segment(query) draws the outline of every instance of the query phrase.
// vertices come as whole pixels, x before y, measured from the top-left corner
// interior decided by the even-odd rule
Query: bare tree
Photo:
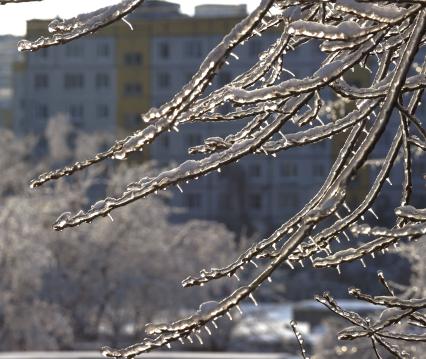
[[[200,310],[193,315],[170,324],[148,325],[146,331],[151,337],[125,349],[102,348],[106,357],[130,358],[194,334],[201,341],[199,331],[236,308],[241,301],[249,297],[256,303],[252,293],[285,261],[291,268],[308,257],[316,268],[333,267],[365,258],[398,242],[415,240],[426,233],[424,210],[410,206],[412,194],[412,164],[416,159],[413,155],[415,149],[426,150],[426,132],[417,116],[426,81],[424,58],[420,58],[425,42],[426,2],[422,0],[381,1],[343,0],[331,1],[289,0],[262,0],[253,13],[243,20],[210,52],[190,82],[169,101],[159,108],[153,108],[141,117],[147,126],[113,145],[110,149],[82,162],[43,174],[31,182],[32,188],[81,170],[107,159],[124,160],[130,153],[141,150],[167,130],[176,129],[181,123],[246,120],[241,130],[222,138],[208,138],[199,146],[188,149],[190,154],[204,154],[200,160],[188,160],[171,170],[131,183],[121,195],[98,202],[87,210],[61,215],[53,226],[58,231],[108,215],[111,211],[161,190],[208,174],[251,154],[276,156],[291,148],[323,141],[345,132],[349,132],[328,175],[319,191],[296,215],[287,220],[268,237],[250,247],[228,266],[201,271],[199,275],[187,277],[183,282],[184,287],[203,285],[223,277],[235,275],[250,263],[257,267],[259,262],[259,272],[253,279],[216,304]],[[373,297],[354,289],[349,292],[359,299],[387,307],[386,313],[374,323],[353,313],[343,311],[328,294],[317,298],[339,315],[350,321],[356,328],[345,329],[340,335],[340,339],[369,338],[376,354],[380,358],[378,346],[399,358],[408,356],[394,341],[424,341],[424,334],[391,332],[387,329],[405,317],[424,329],[425,299],[401,299],[390,292],[385,296]],[[50,36],[19,43],[20,50],[34,50],[63,43],[88,34],[123,17],[143,2],[126,0],[119,4],[68,20],[55,20],[49,25]],[[278,26],[282,35],[260,57],[255,65],[222,88],[208,93],[209,83],[227,61],[239,60],[234,49]],[[400,159],[402,163],[403,178],[400,206],[395,209],[396,219],[393,228],[374,227],[361,223],[366,212],[375,213],[372,207],[387,181],[389,173]],[[324,56],[316,72],[304,78],[292,78],[285,66],[286,56],[316,41]],[[346,200],[350,185],[359,178],[361,169],[373,165],[373,184],[355,208],[350,208]],[[353,109],[334,117],[322,114],[321,108],[328,109],[323,99],[329,90]],[[347,229],[356,235],[367,235],[370,239],[361,245],[333,252],[332,246],[341,234],[348,237]],[[365,87],[350,84],[344,77],[358,65],[371,68],[371,82]],[[371,161],[371,155],[385,133],[396,121],[397,125],[383,161]],[[302,129],[289,133],[287,124],[291,121]],[[223,115],[223,104],[229,104],[232,110]],[[5,4],[19,1],[1,1]]]

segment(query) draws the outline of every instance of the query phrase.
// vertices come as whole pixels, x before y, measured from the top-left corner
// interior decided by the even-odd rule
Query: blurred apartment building
[[[125,22],[119,22],[92,35],[66,45],[26,54],[22,62],[15,64],[15,81],[14,126],[17,133],[42,133],[49,118],[59,113],[66,113],[74,124],[85,131],[108,131],[121,138],[142,127],[141,113],[168,100],[190,79],[205,56],[246,13],[246,6],[214,5],[197,6],[194,17],[181,14],[179,5],[163,1],[149,1],[126,19],[133,25],[133,32]],[[183,194],[177,191],[171,200],[172,205],[187,209],[177,216],[177,220],[195,217],[222,221],[236,228],[248,225],[262,233],[283,222],[303,205],[320,185],[331,166],[332,156],[332,141],[324,141],[320,144],[283,153],[276,158],[255,155],[223,169],[221,174],[213,174],[183,186]],[[232,124],[215,124],[209,123],[180,126],[180,132],[163,135],[144,153],[162,166],[170,166],[172,162],[179,163],[188,158],[187,147],[201,144],[203,139],[216,135],[225,135],[242,128],[243,122],[236,122]],[[240,61],[232,58],[216,77],[210,89],[221,87],[256,62],[261,54],[279,35],[272,33],[251,39],[236,51]],[[318,48],[306,46],[293,57],[289,57],[286,67],[298,75],[313,73],[318,65],[321,54]],[[28,22],[27,39],[34,39],[46,32],[48,21],[33,20]]]
[[[7,35],[3,36],[0,36],[0,127],[10,127],[12,124],[12,96],[13,92],[12,79],[13,75],[12,70],[12,64],[18,60],[20,56],[16,49],[19,38],[11,35]]]

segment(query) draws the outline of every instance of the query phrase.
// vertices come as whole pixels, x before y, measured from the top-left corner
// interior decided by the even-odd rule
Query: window
[[[361,79],[357,78],[348,78],[350,79],[346,79],[349,84],[350,85],[358,88],[362,88],[363,86]]]
[[[294,209],[298,208],[299,206],[299,196],[297,193],[293,192],[284,192],[279,195],[279,206],[283,208]]]
[[[232,195],[229,193],[224,192],[220,194],[218,198],[218,210],[223,211],[231,211],[233,208],[234,207],[232,199]]]
[[[168,72],[162,72],[157,75],[157,82],[159,87],[162,88],[167,88],[169,87],[171,82],[170,75]]]
[[[131,66],[135,66],[142,65],[143,60],[142,59],[142,54],[138,52],[133,52],[129,53],[126,53],[124,56],[124,61],[125,65]]]
[[[248,168],[248,172],[249,176],[254,177],[260,177],[262,172],[261,165],[259,164],[251,164]]]
[[[316,145],[320,148],[326,148],[327,144],[326,141],[322,140],[324,141],[317,142]]]
[[[38,73],[40,74],[35,74],[34,79],[34,88],[37,89],[47,89],[48,87],[49,81],[48,75],[44,73]]]
[[[76,42],[74,43],[70,43],[66,45],[65,46],[65,53],[67,57],[74,58],[78,58],[83,57],[84,53],[84,49],[82,43],[80,42]]]
[[[170,56],[170,48],[168,43],[164,42],[158,44],[158,53],[160,58],[164,59],[168,59]]]
[[[200,58],[202,55],[202,45],[200,41],[198,40],[194,40],[190,41],[186,41],[184,49],[185,49],[184,54],[186,56],[193,58]]]
[[[84,87],[84,78],[83,74],[79,73],[67,73],[69,74],[65,74],[64,81],[64,87],[67,89],[80,89]]]
[[[110,79],[109,74],[105,73],[97,73],[95,79],[95,85],[96,89],[104,89],[109,87],[110,85]]]
[[[141,125],[141,117],[139,113],[127,113],[125,116],[124,120],[125,124],[126,127],[133,128],[137,127]]]
[[[249,56],[251,57],[255,57],[259,56],[262,50],[263,50],[261,41],[258,39],[254,38],[254,39],[249,40],[248,44],[248,48]]]
[[[418,160],[416,162],[415,160],[412,166],[413,170],[413,171],[416,176],[420,176],[422,177],[426,175],[426,164]]]
[[[185,206],[191,209],[196,209],[201,208],[202,202],[201,194],[197,193],[191,193],[185,195]]]
[[[98,106],[97,104],[96,113],[98,118],[104,119],[109,117],[109,106],[105,104],[99,104]]]
[[[38,51],[37,52],[40,57],[45,59],[48,58],[49,53],[48,48],[43,48]]]
[[[169,148],[170,142],[169,136],[167,134],[163,134],[160,138],[159,141],[161,143],[162,147],[166,149]]]
[[[184,82],[190,82],[192,80],[194,73],[190,72],[188,74],[187,72],[184,76]]]
[[[124,92],[125,96],[137,96],[141,94],[142,92],[142,86],[140,83],[134,82],[130,82],[132,83],[126,83],[124,87]]]
[[[321,177],[325,176],[326,172],[325,170],[325,166],[322,164],[317,164],[317,163],[313,165],[312,172],[313,176],[320,177]]]
[[[35,115],[36,119],[41,120],[46,120],[49,116],[49,109],[47,104],[37,104],[35,108]]]
[[[232,75],[230,72],[226,71],[222,71],[217,75],[218,81],[217,79],[219,87],[222,87],[228,84],[232,81]]]
[[[252,209],[257,210],[261,210],[263,206],[262,199],[262,195],[259,193],[254,193],[256,194],[251,194],[249,197],[249,207]]]
[[[296,163],[288,162],[283,164],[282,163],[280,170],[281,176],[289,177],[293,177],[298,175],[298,167]]]
[[[106,58],[110,56],[110,47],[108,43],[100,43],[97,45],[97,49],[96,51],[97,57]]]
[[[187,147],[191,147],[196,146],[201,144],[202,140],[200,135],[199,134],[191,133],[186,135],[186,145]]]
[[[84,106],[81,104],[71,104],[69,114],[70,112],[71,119],[73,122],[78,124],[83,120],[84,116]]]
[[[219,112],[224,115],[227,114],[232,113],[234,110],[234,108],[232,104],[228,102],[226,102],[220,107]]]

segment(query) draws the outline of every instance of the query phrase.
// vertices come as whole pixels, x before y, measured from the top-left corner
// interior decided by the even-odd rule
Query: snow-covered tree
[[[205,328],[208,333],[217,318],[237,309],[240,302],[248,298],[256,303],[253,294],[285,262],[292,268],[309,258],[315,268],[335,267],[339,270],[344,263],[362,260],[399,242],[408,242],[422,237],[426,233],[425,210],[413,207],[412,164],[422,159],[415,156],[426,149],[426,132],[418,116],[426,80],[426,64],[422,54],[425,44],[426,2],[422,0],[377,1],[355,0],[319,1],[314,0],[262,0],[257,8],[237,25],[207,56],[191,80],[169,102],[142,115],[141,129],[116,143],[109,149],[81,162],[43,174],[31,182],[31,187],[38,187],[47,182],[84,169],[108,159],[123,160],[132,152],[139,151],[164,133],[186,123],[241,121],[241,130],[223,137],[206,138],[204,143],[189,149],[190,154],[202,154],[201,159],[187,161],[170,170],[130,183],[122,194],[98,202],[85,211],[61,215],[53,226],[58,231],[109,215],[114,210],[155,193],[208,174],[249,155],[270,156],[270,160],[289,149],[331,139],[335,136],[345,134],[345,139],[330,171],[321,188],[299,213],[288,219],[268,237],[254,244],[229,265],[220,268],[204,269],[197,275],[186,278],[182,283],[186,287],[205,285],[227,276],[235,276],[250,264],[259,269],[255,277],[219,302],[203,306],[195,314],[170,324],[148,325],[145,330],[150,337],[125,349],[103,348],[102,353],[107,357],[132,358],[142,353],[194,335],[201,341],[200,331]],[[353,288],[350,293],[358,299],[386,307],[381,317],[373,322],[340,308],[328,293],[317,299],[355,326],[340,332],[341,340],[363,337],[370,340],[376,356],[383,350],[397,357],[411,357],[399,345],[407,341],[425,341],[424,335],[426,298],[407,299],[398,297],[392,290],[384,296],[373,297]],[[50,35],[33,41],[24,40],[19,43],[20,50],[35,51],[41,48],[65,43],[89,34],[125,16],[142,4],[144,0],[124,0],[118,4],[67,20],[54,20],[49,26]],[[260,55],[257,63],[226,85],[214,91],[208,89],[212,80],[228,62],[238,60],[235,50],[272,29],[280,29],[280,37]],[[367,212],[376,217],[373,207],[387,182],[389,174],[399,161],[403,173],[400,204],[395,210],[396,219],[392,228],[377,227],[362,223]],[[286,67],[286,57],[312,43],[317,44],[323,55],[317,71],[303,78],[292,78],[293,74]],[[349,191],[365,167],[370,167],[373,178],[372,184],[361,200],[349,207],[347,199]],[[364,86],[350,83],[348,76],[358,65],[371,71],[371,81]],[[369,236],[367,242],[343,249],[334,245],[342,235],[350,240],[349,230],[355,235]],[[386,131],[391,131],[393,139],[387,147],[384,160],[376,160],[371,156]],[[392,331],[393,324],[406,319],[414,325],[423,328],[423,334],[408,330],[402,333]],[[329,93],[334,94],[347,110],[336,113],[325,100]],[[24,2],[28,0],[2,0],[1,4]]]
[[[0,214],[0,266],[2,273],[0,280],[0,334],[3,350],[39,350],[72,349],[81,340],[99,340],[103,338],[116,344],[140,336],[146,322],[154,320],[162,313],[168,318],[176,317],[184,309],[222,295],[232,289],[226,280],[201,291],[186,291],[178,285],[179,279],[198,268],[203,263],[226,265],[236,254],[234,234],[221,224],[197,220],[190,221],[184,224],[171,224],[169,220],[171,209],[160,196],[125,208],[116,215],[114,223],[108,218],[96,224],[71,233],[51,231],[50,220],[57,210],[65,210],[68,206],[81,207],[89,201],[91,188],[99,184],[100,174],[95,172],[83,177],[55,183],[36,192],[27,190],[27,184],[34,169],[33,161],[23,154],[33,152],[38,143],[32,139],[20,139],[5,130],[0,135],[0,163],[6,165],[1,187],[9,190],[1,195]],[[69,127],[66,117],[60,116],[49,120],[45,136],[48,147],[55,151],[53,155],[36,158],[42,167],[74,158],[82,151],[75,144],[84,143],[87,135]],[[152,171],[147,163],[140,167],[130,167],[122,165],[117,168],[103,168],[102,173],[109,192],[117,192],[121,182],[137,179],[140,174]],[[106,136],[98,133],[91,135],[91,143],[102,144]],[[75,141],[67,142],[71,134]]]

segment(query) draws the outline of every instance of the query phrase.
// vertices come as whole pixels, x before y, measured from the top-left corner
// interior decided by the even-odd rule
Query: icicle
[[[243,312],[240,307],[239,305],[236,305],[236,306],[237,309],[242,316]]]
[[[349,242],[350,242],[350,238],[345,231],[342,231],[342,232],[347,240]]]
[[[300,258],[299,262],[302,268],[304,268],[304,264],[302,260]]]
[[[290,70],[283,67],[282,66],[282,70],[288,73],[292,76],[295,77],[296,75],[291,71]]]
[[[258,268],[257,262],[256,264],[253,260],[250,260],[250,263],[256,268]]]
[[[178,338],[181,344],[184,344],[184,340],[180,337]]]
[[[134,32],[134,29],[131,23],[124,17],[123,16],[122,21],[128,25],[132,32],[133,30]]]
[[[239,60],[238,54],[237,56],[236,54],[232,52],[229,54],[237,60]]]
[[[237,280],[238,281],[240,281],[240,279],[236,273],[233,274],[234,276]]]
[[[228,317],[231,322],[233,320],[232,316],[228,310],[226,313],[226,314]]]
[[[195,334],[195,335],[198,340],[201,346],[202,345],[204,344],[202,338],[197,334]]]
[[[280,129],[279,133],[286,142],[287,144],[288,141],[286,137],[282,132]]]
[[[218,329],[217,323],[213,320],[212,319],[212,323],[216,330],[217,329]]]
[[[110,213],[107,214],[109,218],[111,221],[112,222],[114,222],[114,220]]]
[[[171,349],[171,345],[172,344],[168,343],[166,345],[168,349]]]
[[[392,186],[393,185],[390,179],[388,178],[386,178],[386,181]]]
[[[253,302],[255,306],[258,306],[258,304],[254,297],[252,293],[251,292],[249,296],[250,298]]]
[[[360,260],[364,268],[366,268],[367,267],[362,257]]]
[[[376,219],[379,220],[379,218],[372,208],[369,208],[368,211],[373,214]]]
[[[183,193],[183,190],[179,184],[177,184],[177,186],[180,192]]]
[[[350,213],[351,211],[350,207],[348,206],[346,202],[343,202],[343,205],[346,210]]]
[[[338,265],[337,264],[336,269],[339,275],[341,275],[341,272],[340,265]]]
[[[269,275],[267,279],[268,281],[269,282],[270,282],[271,284],[272,280],[270,276]]]
[[[212,333],[210,329],[206,324],[204,327],[204,328],[209,335],[210,335],[211,337]]]
[[[294,267],[292,263],[288,260],[286,260],[286,262],[290,267],[293,271],[294,269]]]
[[[187,338],[190,343],[193,344],[193,341],[190,335],[188,335]]]

